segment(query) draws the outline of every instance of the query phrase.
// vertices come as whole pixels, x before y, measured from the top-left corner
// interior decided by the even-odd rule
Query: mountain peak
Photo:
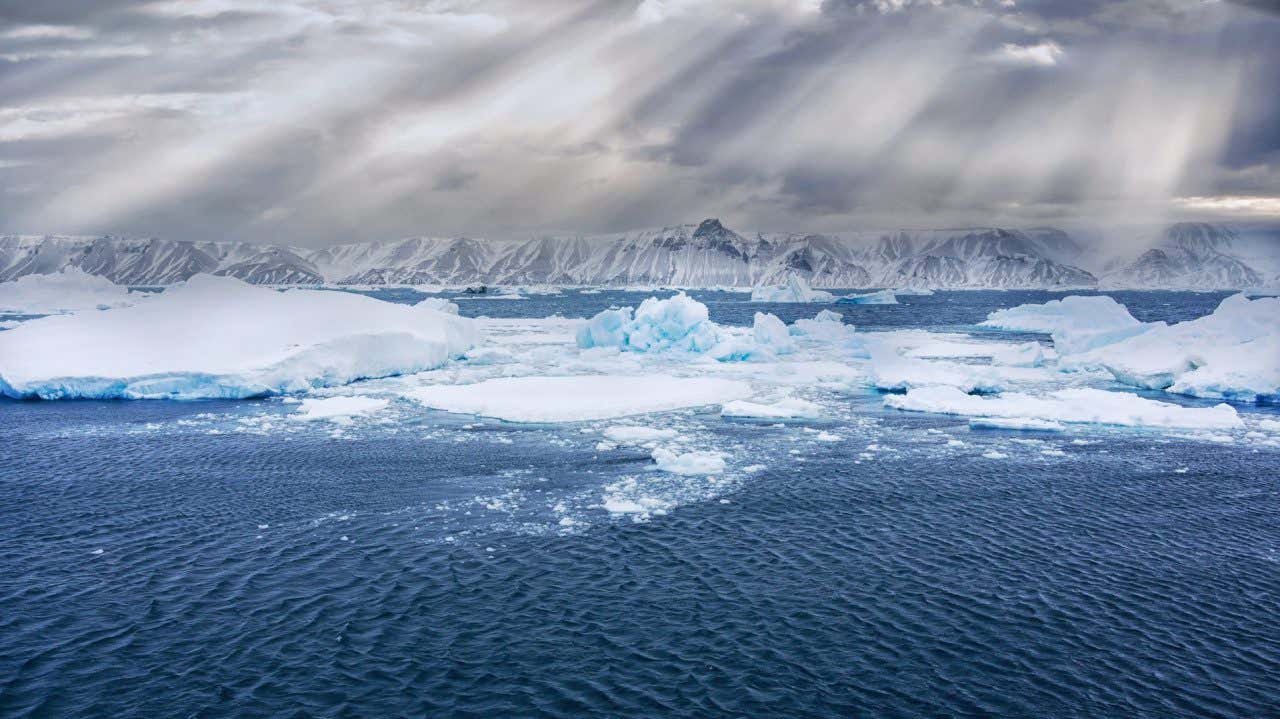
[[[725,231],[726,229],[722,224],[718,218],[709,218],[702,221],[694,232],[694,236],[717,234]]]

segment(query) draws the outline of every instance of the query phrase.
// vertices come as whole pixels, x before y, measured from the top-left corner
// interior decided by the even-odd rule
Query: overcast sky
[[[1187,217],[1280,218],[1280,2],[1204,0],[270,0],[0,0],[0,232],[119,234],[318,245],[416,235],[518,236],[546,232],[605,232],[718,218],[743,230],[825,231],[864,228],[1166,220]]]

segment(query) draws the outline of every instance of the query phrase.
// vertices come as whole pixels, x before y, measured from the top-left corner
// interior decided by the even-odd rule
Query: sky
[[[810,232],[902,227],[1011,226],[1161,222],[1181,219],[1280,220],[1280,0],[164,0],[0,0],[0,231],[14,233],[119,234],[197,240],[238,240],[310,246],[411,236],[519,237],[547,233],[605,233],[718,218],[735,229]]]

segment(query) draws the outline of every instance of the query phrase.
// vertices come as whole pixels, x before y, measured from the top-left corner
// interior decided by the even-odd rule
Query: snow
[[[0,393],[16,398],[243,398],[286,393],[432,369],[465,352],[475,341],[474,322],[430,309],[386,302],[352,293],[308,290],[279,291],[252,286],[232,278],[199,275],[140,304],[111,310],[41,318],[0,334]]]
[[[780,287],[754,287],[751,292],[751,302],[786,303],[830,303],[835,301],[835,296],[829,292],[812,289],[809,284],[802,276],[792,274],[787,277],[785,285]]]
[[[1132,394],[1087,388],[1072,388],[1060,390],[1041,396],[1019,393],[1006,393],[999,396],[986,398],[969,394],[955,387],[935,386],[909,390],[905,395],[891,395],[884,398],[885,406],[904,410],[968,416],[1036,420],[1071,423],[1093,423],[1135,427],[1154,427],[1212,429],[1234,429],[1242,427],[1243,423],[1235,409],[1225,404],[1204,408],[1191,408],[1143,398]]]
[[[682,292],[668,299],[648,298],[636,309],[626,308],[606,310],[595,315],[579,328],[576,337],[580,348],[605,347],[618,347],[625,351],[648,352],[671,350],[684,350],[694,352],[706,352],[721,341],[719,326],[709,320],[707,307]]]
[[[736,418],[816,418],[823,414],[822,407],[816,403],[797,398],[787,398],[771,403],[761,403],[746,401],[735,401],[727,403],[722,407],[721,416]]]
[[[77,267],[68,267],[59,273],[39,275],[27,275],[12,281],[0,283],[0,313],[35,315],[58,314],[131,305],[146,297],[147,293],[131,293],[127,288],[116,285],[106,278],[86,273]]]
[[[315,398],[304,399],[298,406],[291,418],[300,421],[310,421],[325,420],[340,424],[351,424],[352,417],[370,414],[382,410],[389,404],[389,400],[362,396],[341,396],[321,399]]]
[[[897,298],[894,290],[887,289],[864,294],[858,294],[843,296],[835,301],[839,304],[872,304],[879,305],[898,304]]]
[[[666,375],[654,374],[641,376],[603,375],[503,377],[466,385],[434,385],[411,391],[407,395],[428,407],[458,413],[472,414],[516,422],[558,423],[605,419],[685,408],[720,404],[752,395],[750,386],[741,381],[706,377],[682,378]]]
[[[1280,397],[1280,298],[1249,299],[1241,294],[1226,297],[1211,315],[1172,325],[1159,324],[1140,334],[1064,359],[1064,367],[1102,367],[1119,381],[1136,386],[1202,397],[1254,401]]]
[[[681,475],[709,475],[723,473],[726,467],[725,454],[718,452],[695,451],[684,453],[679,453],[663,448],[656,448],[651,455],[659,470]]]

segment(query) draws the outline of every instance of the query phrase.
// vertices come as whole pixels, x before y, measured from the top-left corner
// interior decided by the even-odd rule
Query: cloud
[[[1064,55],[1064,51],[1057,43],[1050,40],[1033,45],[1021,45],[1014,43],[1004,43],[995,57],[1001,60],[1018,64],[1037,66],[1051,66],[1056,65],[1059,59]]]
[[[71,25],[38,25],[19,25],[5,30],[0,36],[6,39],[15,40],[40,40],[49,39],[82,40],[94,37],[94,31],[88,28]]]

